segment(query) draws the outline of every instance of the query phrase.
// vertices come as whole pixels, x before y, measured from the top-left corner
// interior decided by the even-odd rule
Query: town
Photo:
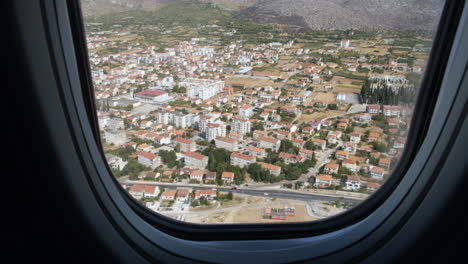
[[[119,17],[114,20],[104,19],[87,23],[86,27],[98,118],[105,153],[110,167],[115,176],[134,198],[153,211],[184,221],[209,222],[209,212],[218,213],[234,208],[244,210],[257,218],[242,219],[231,216],[219,222],[272,222],[276,220],[307,221],[342,212],[375,192],[391,174],[403,152],[420,79],[430,50],[431,38],[414,32],[368,32],[352,31],[291,32],[281,25],[269,26],[246,22],[228,26],[222,19],[209,20],[204,24],[170,26],[160,22],[148,25],[137,23],[119,23]],[[307,195],[321,196],[311,203]],[[207,215],[194,217],[197,213]]]

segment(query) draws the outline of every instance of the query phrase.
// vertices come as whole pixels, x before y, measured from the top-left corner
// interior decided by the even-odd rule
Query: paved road
[[[229,187],[221,187],[217,186],[215,187],[202,185],[198,186],[182,184],[165,183],[153,182],[146,182],[143,184],[150,185],[157,185],[157,186],[173,188],[179,187],[190,188],[198,190],[216,189],[222,191],[230,191],[236,193],[257,196],[287,199],[306,201],[318,200],[321,201],[330,201],[332,202],[338,200],[342,202],[346,202],[354,204],[359,204],[362,200],[342,197],[338,197],[323,195],[305,193],[283,190],[282,189],[276,190],[259,190],[240,187],[234,190]],[[138,183],[127,182],[129,181],[123,181],[122,184],[131,185]]]

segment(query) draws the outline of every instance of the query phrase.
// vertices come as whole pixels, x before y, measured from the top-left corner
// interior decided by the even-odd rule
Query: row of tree
[[[403,86],[395,90],[391,88],[384,84],[379,88],[371,88],[371,81],[366,80],[363,85],[360,93],[363,103],[374,104],[393,105],[410,104],[414,104],[416,99],[417,93],[417,89],[413,86]]]

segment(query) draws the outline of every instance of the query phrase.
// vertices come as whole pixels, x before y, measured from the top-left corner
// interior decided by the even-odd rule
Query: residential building
[[[201,182],[203,181],[203,174],[204,174],[202,170],[196,169],[197,170],[192,170],[190,173],[190,180],[195,180]]]
[[[195,192],[195,199],[198,199],[202,197],[206,197],[209,200],[211,200],[216,197],[216,192],[213,190],[200,190]]]
[[[342,150],[338,150],[335,155],[336,159],[341,160],[343,160],[349,158],[349,152]]]
[[[342,161],[342,165],[350,170],[350,171],[355,172],[357,171],[357,168],[356,161],[352,159],[347,158]]]
[[[382,180],[384,175],[384,170],[385,172],[384,168],[378,167],[374,166],[376,167],[372,167],[370,172],[371,176],[371,177]]]
[[[262,159],[266,157],[267,155],[265,149],[257,147],[251,146],[249,146],[248,149],[250,155],[256,157],[256,158],[260,158]]]
[[[315,178],[315,182],[314,186],[321,188],[326,188],[331,186],[332,184],[332,175],[324,174],[318,174]]]
[[[139,151],[138,153],[137,151],[138,158],[138,162],[153,169],[161,165],[161,158],[157,155],[150,152],[143,151]]]
[[[168,190],[164,192],[161,196],[161,200],[174,200],[176,196],[177,191],[175,190]]]
[[[233,120],[231,124],[231,131],[243,135],[250,132],[251,130],[251,122],[246,118],[247,119],[239,118],[233,118]]]
[[[312,138],[311,140],[313,143],[313,145],[318,147],[322,150],[324,150],[326,147],[326,141],[322,139],[316,138]]]
[[[243,106],[239,109],[239,118],[250,118],[253,114],[253,109],[254,109],[252,105],[247,104]]]
[[[361,134],[359,133],[351,133],[350,137],[350,141],[354,143],[359,144],[361,139]]]
[[[189,190],[187,189],[180,189],[176,191],[176,195],[175,196],[176,201],[180,202],[184,202],[189,199]]]
[[[193,140],[180,137],[177,137],[173,139],[173,143],[180,146],[180,150],[183,152],[192,152],[197,150],[196,144]]]
[[[256,162],[256,160],[255,156],[246,155],[238,152],[234,152],[231,154],[230,161],[231,165],[242,167],[247,167],[251,165],[249,164]]]
[[[339,165],[334,163],[327,163],[324,168],[324,171],[327,173],[336,173],[334,174],[338,173]]]
[[[282,167],[278,166],[268,163],[262,163],[264,162],[260,163],[262,167],[262,169],[268,170],[271,174],[278,176],[281,172],[281,168]]]
[[[205,178],[206,181],[214,181],[216,180],[216,176],[217,176],[216,172],[208,171],[206,171]]]
[[[344,189],[348,190],[357,191],[361,188],[361,184],[360,177],[355,175],[347,175],[345,183],[345,185]]]
[[[303,156],[299,155],[284,152],[280,152],[279,155],[279,157],[283,159],[285,162],[287,164],[301,162],[303,158],[301,157]]]
[[[265,148],[269,148],[277,152],[280,146],[280,140],[272,137],[261,136],[257,138],[260,144],[260,147]]]
[[[221,122],[217,123],[208,123],[206,127],[205,134],[206,139],[209,141],[213,140],[217,137],[219,136],[224,137],[226,136],[226,127],[225,123]]]
[[[229,151],[238,151],[238,141],[232,138],[227,137],[223,136],[217,136],[215,139],[215,144],[217,148],[223,148]]]
[[[187,90],[187,96],[191,99],[198,98],[204,100],[208,99],[223,91],[224,85],[224,81],[204,79],[187,78],[179,83],[180,87],[185,87]]]
[[[312,159],[313,157],[313,151],[308,149],[300,149],[299,151],[299,155],[300,155],[305,159]]]
[[[134,198],[139,199],[143,198],[156,197],[159,193],[160,191],[158,186],[146,185],[140,184],[136,184],[132,186],[131,186],[129,190],[129,194],[133,196]]]
[[[183,154],[185,165],[190,168],[194,168],[203,169],[208,165],[208,157],[196,152],[184,152]]]
[[[232,172],[223,172],[221,176],[221,178],[225,183],[229,183],[234,181],[234,173]]]

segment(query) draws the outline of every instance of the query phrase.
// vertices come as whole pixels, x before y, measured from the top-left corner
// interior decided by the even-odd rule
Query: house
[[[192,170],[190,173],[190,180],[195,180],[201,182],[202,182],[203,178],[203,171],[201,170],[195,169],[197,170]]]
[[[178,191],[175,190],[168,190],[164,192],[161,196],[161,200],[174,200],[176,196],[176,192]]]
[[[355,175],[347,175],[346,178],[345,185],[344,189],[348,190],[357,191],[361,188],[361,184],[360,177]]]
[[[184,152],[183,154],[185,165],[190,168],[194,168],[203,169],[208,165],[208,157],[196,152]]]
[[[373,105],[368,105],[367,108],[367,112],[372,114],[376,114],[380,112],[380,106],[375,104],[371,104]]]
[[[327,173],[336,173],[334,174],[338,173],[339,165],[334,163],[327,163],[324,168],[324,171]]]
[[[299,148],[303,148],[305,141],[302,139],[298,138],[295,138],[291,139],[291,141],[293,144],[295,146]]]
[[[348,125],[345,123],[338,123],[337,125],[337,129],[345,130],[346,129]]]
[[[189,199],[189,190],[187,189],[180,189],[176,191],[176,195],[175,196],[176,201],[180,202],[184,202]]]
[[[383,179],[384,173],[384,168],[379,167],[375,166],[376,167],[372,167],[370,172],[371,176],[372,177],[378,179]]]
[[[234,173],[232,172],[223,172],[221,176],[221,178],[225,183],[229,183],[234,181]]]
[[[312,138],[313,145],[318,147],[322,150],[324,150],[326,147],[326,141],[322,139],[316,138]]]
[[[310,126],[306,126],[308,127],[304,127],[302,130],[302,134],[306,135],[310,135],[314,133],[314,128]]]
[[[397,137],[394,142],[393,147],[394,148],[399,149],[403,149],[405,145],[406,139],[407,138],[401,137]]]
[[[214,181],[216,180],[216,176],[217,176],[216,172],[208,171],[207,171],[205,175],[205,180],[208,181]]]
[[[105,155],[108,165],[113,169],[121,171],[126,165],[129,162],[123,161],[123,159],[115,155],[108,153],[105,154]]]
[[[345,148],[343,150],[347,151],[352,154],[354,154],[356,152],[357,148],[357,144],[352,142],[345,142],[343,147]]]
[[[151,139],[156,143],[162,145],[171,143],[171,139],[169,135],[156,135]]]
[[[379,188],[380,188],[381,185],[378,183],[373,182],[369,182],[367,185],[367,190],[373,192],[377,190]]]
[[[380,137],[380,134],[376,132],[370,132],[368,137],[368,141],[370,142],[374,141],[378,141]]]
[[[308,149],[300,149],[299,151],[299,155],[300,155],[305,159],[312,159],[313,157],[313,151]]]
[[[378,165],[380,166],[388,169],[390,167],[390,163],[391,163],[390,159],[386,158],[380,158],[378,161]]]
[[[216,197],[216,192],[213,190],[200,190],[195,192],[195,199],[200,199],[198,198],[204,197],[208,199],[209,200],[211,200]]]
[[[399,116],[400,114],[400,107],[396,106],[384,106],[383,112],[384,116],[388,117],[391,116]]]
[[[274,164],[264,163],[263,162],[259,164],[262,166],[262,169],[268,170],[270,173],[278,177],[281,172],[281,168],[280,166],[272,165]]]
[[[324,174],[318,174],[315,178],[315,182],[314,186],[321,188],[326,188],[331,186],[332,184],[332,175]]]
[[[349,152],[347,151],[342,150],[338,150],[335,155],[336,159],[341,160],[348,159],[349,157]]]
[[[137,199],[152,197],[156,197],[159,193],[160,191],[158,186],[144,185],[140,184],[136,184],[136,185],[131,186],[129,190],[130,195]]]
[[[138,162],[153,169],[161,165],[161,160],[160,156],[157,155],[150,152],[143,151],[139,151],[137,152],[138,158]]]
[[[350,137],[350,141],[354,143],[359,144],[361,139],[361,134],[359,133],[351,133]]]
[[[238,141],[232,138],[220,136],[217,136],[215,139],[215,144],[217,148],[223,148],[229,151],[237,151],[238,149]]]
[[[301,162],[303,158],[302,157],[301,155],[297,155],[289,153],[284,152],[280,152],[279,155],[279,157],[283,159],[285,162],[287,164]]]
[[[355,160],[346,158],[342,161],[342,165],[350,170],[350,171],[355,172],[357,171],[357,167],[356,162]]]
[[[254,156],[246,155],[238,152],[234,152],[231,154],[230,161],[231,165],[238,166],[242,168],[250,166],[250,164],[256,162],[256,157]]]

